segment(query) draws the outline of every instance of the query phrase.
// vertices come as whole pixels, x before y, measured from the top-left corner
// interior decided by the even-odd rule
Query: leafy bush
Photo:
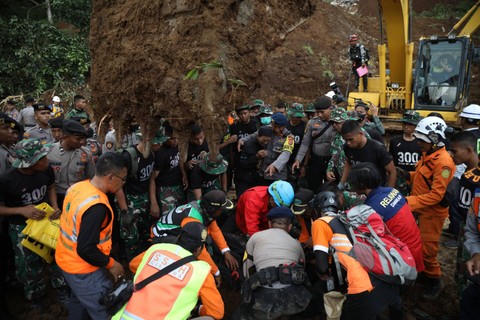
[[[87,39],[83,36],[60,30],[44,21],[23,20],[15,17],[8,19],[0,19],[0,30],[4,30],[0,34],[0,69],[0,96],[24,93],[34,94],[43,92],[48,89],[56,89],[63,83],[80,84],[84,82],[90,66],[90,60]]]
[[[53,21],[64,21],[70,23],[79,29],[82,34],[88,35],[90,23],[91,13],[91,0],[51,0],[52,7]]]

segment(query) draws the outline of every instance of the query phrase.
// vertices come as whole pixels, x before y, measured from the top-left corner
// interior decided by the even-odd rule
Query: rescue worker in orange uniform
[[[224,312],[224,305],[221,295],[216,287],[214,279],[210,272],[210,267],[207,262],[196,260],[188,262],[166,275],[150,283],[142,289],[135,291],[128,302],[112,319],[188,319],[194,308],[194,315],[217,319],[223,318]],[[175,244],[162,243],[153,245],[145,252],[139,255],[131,261],[129,267],[135,274],[134,283],[137,284],[151,275],[184,257],[193,255],[196,259],[203,249],[208,234],[204,225],[198,221],[187,223],[183,226]],[[202,303],[198,308],[195,307],[199,296]]]
[[[127,178],[127,169],[126,164],[120,154],[114,153],[105,153],[98,160],[96,167],[96,173],[92,180],[81,181],[71,186],[66,193],[62,214],[60,218],[60,234],[57,245],[55,259],[71,289],[69,312],[69,320],[84,319],[87,315],[96,320],[101,319],[110,319],[105,307],[99,303],[99,299],[113,286],[104,269],[109,271],[115,280],[119,279],[124,273],[122,265],[109,256],[112,244],[113,211],[109,203],[106,193],[116,193],[123,185]]]
[[[348,232],[338,220],[339,201],[334,192],[324,191],[317,194],[313,201],[313,217],[312,230],[313,248],[316,260],[316,268],[320,278],[326,282],[326,292],[339,291],[344,294],[348,293],[341,309],[341,320],[374,319],[390,306],[397,312],[390,313],[391,319],[402,319],[402,310],[399,292],[399,286],[387,283],[368,273],[356,259],[347,253],[354,248],[347,234]],[[324,299],[328,300],[329,293],[326,293]],[[337,263],[330,263],[329,259],[334,261]],[[334,253],[338,258],[333,257]]]
[[[437,258],[439,241],[444,221],[448,214],[448,201],[444,199],[448,185],[454,176],[455,165],[444,144],[446,124],[441,118],[431,116],[423,119],[419,122],[415,130],[414,135],[417,139],[422,151],[422,156],[417,164],[415,172],[410,173],[410,181],[412,185],[411,195],[406,198],[409,206],[417,217],[421,237],[423,244],[423,253],[425,268],[424,273],[420,275],[417,281],[425,285],[425,291],[422,296],[427,299],[435,300],[444,289],[445,285],[441,279],[440,265]]]

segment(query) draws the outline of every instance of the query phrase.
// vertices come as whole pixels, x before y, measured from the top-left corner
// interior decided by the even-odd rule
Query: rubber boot
[[[443,291],[445,289],[445,285],[442,279],[440,278],[429,278],[430,282],[430,285],[426,286],[424,293],[422,295],[423,298],[429,300],[436,300]]]

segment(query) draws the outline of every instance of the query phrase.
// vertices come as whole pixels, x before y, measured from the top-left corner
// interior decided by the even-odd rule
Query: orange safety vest
[[[312,224],[312,235],[318,231],[319,223],[326,223],[332,231],[333,235],[328,241],[330,246],[335,250],[338,255],[338,259],[340,263],[347,271],[348,294],[356,294],[372,290],[373,288],[368,273],[356,259],[347,254],[354,248],[347,235],[339,232],[340,231],[334,229],[330,222],[335,218],[326,216],[318,219]],[[314,251],[317,244],[314,242]]]
[[[205,261],[192,261],[180,267],[159,279],[152,282],[142,289],[134,292],[128,303],[112,318],[112,320],[163,319],[170,319],[174,320],[187,319],[190,315],[191,311],[196,305],[200,291],[210,271],[210,267]],[[178,245],[174,244],[161,243],[151,246],[145,254],[134,278],[134,283],[138,283],[167,266],[184,257],[192,254]]]
[[[107,196],[101,191],[96,188],[88,180],[74,184],[68,190],[64,202],[62,213],[60,217],[60,235],[57,244],[55,256],[58,266],[67,273],[76,274],[82,274],[94,272],[100,268],[89,264],[80,257],[77,252],[77,242],[83,215],[88,209],[97,204],[103,204],[107,206],[110,211],[111,218],[105,221],[109,221],[108,225],[100,232],[98,248],[104,255],[109,255],[112,243],[111,238],[113,222],[113,211],[109,204]]]

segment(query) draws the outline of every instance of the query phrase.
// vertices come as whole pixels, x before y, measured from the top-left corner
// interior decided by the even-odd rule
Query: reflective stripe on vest
[[[187,319],[197,302],[200,290],[210,272],[210,267],[205,261],[194,261],[180,267],[138,291],[134,292],[131,298],[124,308],[117,313],[112,319],[136,320],[145,319],[170,319],[174,320]],[[191,255],[191,253],[175,244],[162,243],[151,246],[145,254],[134,278],[134,282],[137,283],[148,277],[168,265],[186,256]],[[159,296],[161,300],[159,304]]]
[[[109,204],[107,196],[91,184],[90,181],[83,181],[73,185],[67,192],[64,202],[64,206],[60,218],[60,234],[55,256],[57,263],[64,271],[74,274],[79,274],[92,272],[98,269],[98,267],[91,265],[78,256],[77,249],[78,236],[83,215],[88,209],[97,204],[104,204],[110,210],[110,218],[108,224],[100,233],[99,238],[98,249],[104,254],[109,256],[111,247],[111,238],[113,222],[113,211]]]

